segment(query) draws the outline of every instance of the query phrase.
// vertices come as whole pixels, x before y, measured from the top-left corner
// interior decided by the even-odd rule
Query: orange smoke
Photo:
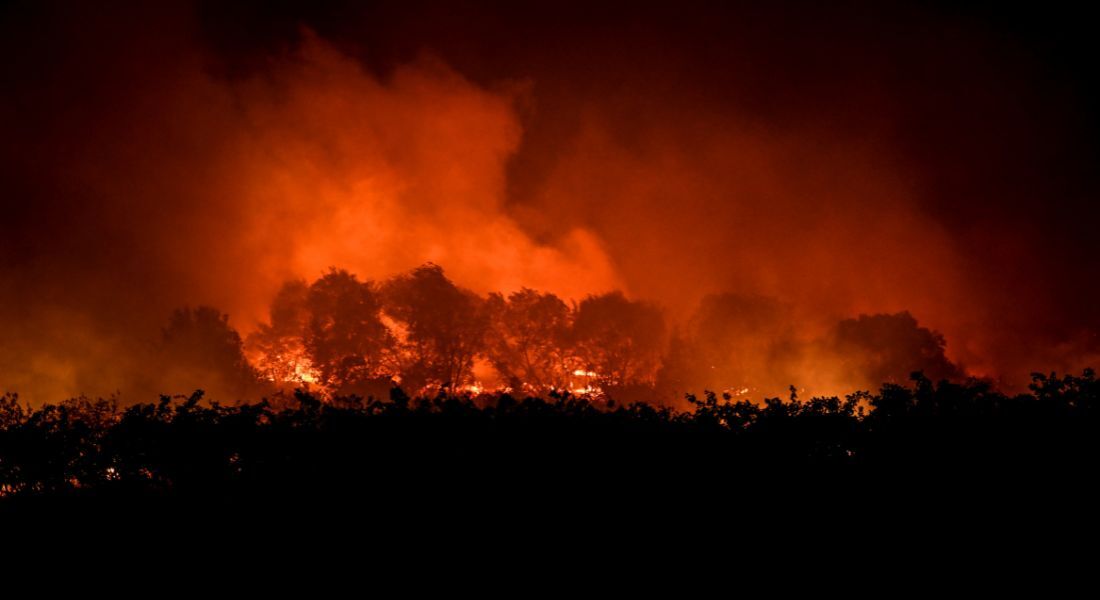
[[[295,46],[266,55],[263,66],[238,78],[214,74],[187,10],[150,11],[129,21],[64,22],[53,35],[69,44],[59,56],[38,48],[50,61],[47,89],[20,102],[47,102],[36,122],[16,103],[4,105],[0,123],[15,133],[3,151],[8,170],[33,173],[12,192],[26,195],[12,261],[0,268],[0,284],[13,291],[0,316],[10,338],[0,349],[0,387],[21,391],[36,401],[80,394],[147,394],[163,390],[144,359],[171,310],[184,305],[217,306],[245,336],[260,326],[279,287],[290,279],[312,281],[334,266],[378,282],[427,262],[443,265],[454,282],[481,295],[531,288],[574,300],[614,290],[664,306],[673,324],[687,329],[702,297],[729,292],[772,299],[784,307],[767,325],[741,326],[729,353],[801,348],[760,366],[770,383],[785,381],[837,391],[854,380],[837,375],[846,367],[821,347],[840,320],[862,314],[911,312],[920,326],[944,333],[948,358],[980,375],[1018,377],[1027,360],[1063,366],[1074,361],[1077,344],[1024,351],[1004,345],[998,317],[1009,303],[980,278],[954,236],[917,201],[927,191],[887,134],[872,136],[811,120],[762,119],[680,88],[675,61],[650,65],[623,60],[621,80],[594,71],[566,104],[538,94],[539,80],[476,82],[429,54],[380,74],[308,31]],[[531,145],[530,115],[538,113],[551,144]],[[1005,242],[1002,251],[1026,257],[1029,246]],[[1037,294],[1019,299],[1030,308],[1049,304]]]
[[[289,276],[313,277],[334,264],[377,280],[428,261],[444,264],[458,281],[481,292],[532,286],[572,297],[613,288],[619,283],[596,235],[581,228],[568,228],[556,245],[537,244],[501,209],[505,198],[505,165],[520,142],[522,130],[512,105],[515,91],[491,92],[478,88],[441,64],[427,60],[400,68],[384,83],[309,34],[301,50],[278,69],[273,79],[250,81],[231,90],[243,113],[241,188],[249,216],[243,228],[263,260],[258,273],[271,287]]]
[[[74,157],[56,156],[55,164],[77,196],[66,197],[94,228],[92,253],[75,249],[46,256],[44,270],[14,272],[12,285],[58,301],[23,303],[34,323],[50,334],[14,332],[21,348],[2,367],[3,385],[37,400],[85,393],[102,395],[125,387],[144,366],[140,357],[174,307],[201,304],[224,309],[244,334],[266,317],[268,304],[280,285],[289,278],[316,278],[329,266],[348,268],[364,278],[380,279],[428,261],[446,264],[450,276],[478,292],[513,291],[527,285],[575,298],[621,286],[597,234],[578,226],[562,227],[554,242],[535,241],[504,211],[506,163],[521,141],[522,129],[513,103],[522,86],[492,91],[480,88],[437,61],[426,59],[401,67],[384,82],[307,32],[301,47],[276,59],[264,76],[228,81],[210,74],[184,34],[126,40],[117,46],[89,48],[105,64],[113,64],[120,81],[89,100],[86,114],[58,117],[58,125],[79,123],[84,135]],[[84,350],[64,347],[69,339],[83,339]],[[50,148],[72,133],[65,127]],[[106,116],[101,102],[117,101]],[[145,61],[149,54],[159,58],[155,69]],[[127,295],[137,281],[141,297]],[[78,322],[75,333],[60,322]]]

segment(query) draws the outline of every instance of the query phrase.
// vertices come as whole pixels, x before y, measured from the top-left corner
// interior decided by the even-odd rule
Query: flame
[[[485,389],[480,383],[476,382],[475,383],[469,384],[462,387],[462,390],[467,393],[478,395],[484,392]]]
[[[302,346],[298,344],[282,352],[266,352],[259,348],[253,348],[246,352],[246,358],[253,367],[259,372],[262,379],[279,385],[318,384],[321,379],[320,373],[315,367]]]
[[[319,378],[319,374],[312,366],[311,362],[307,359],[303,357],[292,362],[294,375],[294,380],[306,383],[316,383]]]

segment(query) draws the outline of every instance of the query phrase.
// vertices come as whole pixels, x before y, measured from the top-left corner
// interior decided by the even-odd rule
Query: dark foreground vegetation
[[[691,399],[690,413],[641,405],[617,406],[566,395],[538,398],[450,396],[412,400],[396,388],[386,402],[345,397],[324,403],[304,392],[273,402],[227,406],[202,401],[201,394],[123,408],[106,401],[74,400],[31,410],[10,395],[0,399],[0,508],[10,511],[46,508],[163,507],[239,511],[282,508],[357,506],[381,516],[399,510],[525,510],[534,506],[595,512],[636,507],[660,512],[669,499],[703,499],[707,506],[761,497],[797,486],[873,490],[890,483],[912,486],[980,486],[984,482],[1031,484],[1037,478],[1063,477],[1089,482],[1100,463],[1100,383],[1090,369],[1081,376],[1034,376],[1030,394],[1005,395],[980,382],[936,384],[916,373],[910,386],[884,385],[878,393],[857,393],[845,398],[771,399],[757,405],[714,395]]]

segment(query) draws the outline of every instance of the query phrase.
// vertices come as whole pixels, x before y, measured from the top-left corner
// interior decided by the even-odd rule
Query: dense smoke
[[[420,12],[383,4],[359,10],[336,4],[326,19],[308,10],[179,5],[111,11],[34,5],[6,9],[3,73],[10,90],[0,102],[4,182],[0,277],[0,386],[37,401],[121,391],[125,400],[212,386],[231,396],[235,385],[201,382],[214,369],[187,358],[208,344],[187,331],[233,329],[244,339],[287,325],[271,309],[273,300],[305,292],[334,266],[377,288],[378,302],[394,302],[395,282],[428,261],[442,266],[461,297],[492,304],[526,288],[567,309],[572,335],[609,327],[628,310],[600,303],[641,304],[662,320],[659,347],[616,379],[687,388],[784,390],[788,384],[827,394],[902,378],[915,367],[946,378],[973,374],[1022,383],[1029,369],[1078,368],[1096,356],[1096,311],[1069,291],[1095,253],[1075,220],[1058,219],[1065,232],[1049,231],[1031,213],[1046,202],[1056,218],[1087,205],[1092,193],[1062,157],[1074,126],[1071,94],[1037,89],[1041,69],[1019,47],[964,19],[907,10],[833,21],[817,29],[812,12],[796,8],[728,13],[708,4],[675,15],[608,7],[587,15],[575,7],[548,21],[540,5],[527,14],[450,14],[431,4]],[[536,364],[511,374],[500,357],[515,339],[461,359],[483,379],[554,378]],[[378,345],[361,348],[372,376],[436,368],[430,357],[386,356]],[[271,369],[252,358],[218,376],[227,383],[249,369]],[[930,28],[903,27],[897,40],[881,32],[914,19]],[[301,351],[322,333],[302,324]],[[398,348],[409,342],[374,331],[375,339]],[[1027,122],[1032,109],[1046,115],[1043,128]],[[771,36],[782,21],[792,39]],[[930,124],[929,105],[944,111]]]
[[[32,322],[33,332],[16,332],[8,343],[13,355],[4,362],[5,385],[31,393],[71,394],[123,385],[130,371],[119,364],[139,349],[115,346],[146,338],[178,305],[207,304],[229,312],[238,328],[252,329],[265,314],[268,301],[287,278],[316,276],[334,264],[377,279],[431,260],[446,264],[452,274],[481,292],[537,286],[573,296],[613,288],[619,283],[595,235],[573,228],[557,244],[536,244],[502,209],[506,160],[519,143],[521,128],[512,107],[512,92],[490,92],[474,86],[442,64],[428,60],[403,66],[383,83],[309,33],[300,48],[279,57],[266,76],[226,82],[207,73],[200,53],[178,39],[132,40],[91,62],[115,66],[117,80],[86,91],[79,104],[44,119],[52,129],[27,131],[42,147],[39,169],[65,189],[32,191],[51,194],[19,224],[41,226],[37,231],[15,230],[14,252],[24,262],[6,265],[5,284],[19,299],[4,307]],[[74,136],[74,157],[54,156]],[[142,64],[148,57],[152,44],[157,66]],[[90,322],[67,325],[62,321],[83,318]],[[100,356],[87,356],[89,349],[102,348]]]

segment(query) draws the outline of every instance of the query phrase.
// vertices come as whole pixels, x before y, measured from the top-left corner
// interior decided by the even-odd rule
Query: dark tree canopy
[[[572,335],[580,359],[585,370],[597,373],[600,381],[606,385],[626,385],[652,381],[656,373],[665,341],[666,329],[664,318],[659,308],[649,303],[629,300],[620,291],[602,295],[590,296],[580,303],[577,310]]]
[[[163,331],[157,354],[162,380],[170,385],[164,392],[175,393],[188,389],[202,388],[210,390],[214,395],[226,397],[243,397],[256,390],[259,376],[243,354],[243,343],[238,332],[229,325],[228,316],[211,307],[200,306],[196,308],[184,308],[176,310]]]
[[[854,319],[845,319],[839,322],[830,341],[833,353],[842,358],[852,378],[862,378],[867,388],[882,383],[902,383],[908,381],[911,373],[920,371],[933,380],[948,379],[958,379],[964,376],[963,371],[946,357],[944,336],[937,332],[920,326],[908,311],[895,314],[862,315]]]
[[[382,374],[384,354],[395,341],[381,319],[381,305],[373,285],[359,280],[347,271],[334,269],[309,286],[306,302],[309,316],[304,343],[305,348],[314,366],[331,387],[338,389],[367,381]]]
[[[533,390],[560,389],[568,387],[574,364],[569,348],[569,336],[572,320],[570,308],[557,296],[525,288],[506,297],[500,294],[491,294],[487,302],[489,325],[485,349],[490,362],[512,389],[524,389],[524,385]]]
[[[437,385],[451,390],[469,381],[474,358],[482,349],[488,322],[484,301],[474,293],[457,286],[446,277],[441,267],[430,263],[392,279],[381,288],[385,312],[402,326],[406,338],[399,345],[403,357],[400,371],[402,380],[412,383],[414,387],[426,385]]]
[[[292,280],[285,283],[280,289],[272,303],[269,323],[264,323],[247,339],[246,346],[254,357],[254,363],[262,376],[272,382],[295,381],[303,377],[303,360],[307,358],[304,341],[311,316],[307,304],[309,287],[304,280]]]

